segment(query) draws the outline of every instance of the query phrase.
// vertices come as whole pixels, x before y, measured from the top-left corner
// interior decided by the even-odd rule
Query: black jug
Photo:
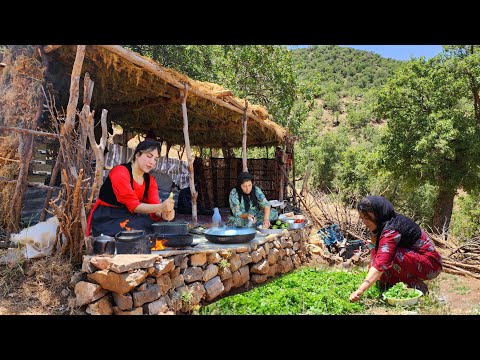
[[[117,254],[151,254],[151,249],[155,244],[156,239],[154,235],[147,235],[144,230],[130,230],[126,231],[121,231],[115,235],[116,243]]]
[[[94,238],[93,241],[92,245],[93,249],[93,254],[97,255],[102,254],[115,254],[115,240],[113,237],[101,234],[101,235]]]

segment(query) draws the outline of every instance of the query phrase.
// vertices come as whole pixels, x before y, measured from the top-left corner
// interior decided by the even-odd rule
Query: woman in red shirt
[[[147,233],[154,233],[152,223],[162,219],[170,221],[175,216],[173,199],[167,199],[161,202],[159,198],[156,180],[152,175],[148,174],[156,165],[160,152],[160,143],[151,139],[138,143],[131,162],[115,166],[110,172],[102,186],[98,197],[89,215],[86,235],[98,236],[102,234],[112,236],[123,230],[143,230]]]
[[[411,219],[394,211],[393,205],[382,196],[367,196],[362,199],[356,208],[363,222],[372,233],[372,242],[376,246],[371,252],[371,261],[366,278],[350,296],[350,301],[357,301],[363,293],[378,280],[380,285],[384,288],[402,282],[410,287],[418,289],[425,293],[428,289],[423,280],[430,280],[436,278],[442,270],[442,260],[433,243],[426,233]]]

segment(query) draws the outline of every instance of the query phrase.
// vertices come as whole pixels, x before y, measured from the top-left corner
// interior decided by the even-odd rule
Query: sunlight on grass
[[[370,288],[364,295],[361,301],[354,303],[349,302],[349,294],[355,290],[364,279],[366,272],[358,270],[349,272],[340,270],[333,270],[307,267],[295,271],[280,278],[275,279],[269,283],[244,293],[224,298],[200,309],[197,314],[208,315],[245,315],[249,314],[270,315],[349,314],[362,313],[373,303],[377,302],[380,294],[379,290],[375,287]]]

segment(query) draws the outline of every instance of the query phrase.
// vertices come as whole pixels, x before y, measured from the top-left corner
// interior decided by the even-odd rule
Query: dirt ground
[[[73,270],[62,265],[48,263],[46,260],[37,260],[35,264],[31,264],[22,270],[18,267],[8,269],[4,266],[0,266],[0,283],[2,291],[0,298],[0,315],[81,315],[86,313],[77,309],[73,309],[67,305],[73,298],[73,288],[69,284]],[[480,315],[480,279],[445,273],[441,273],[437,279],[427,282],[430,293],[417,306],[404,309],[392,307],[377,301],[365,314],[371,315],[404,315],[408,314],[429,315]]]

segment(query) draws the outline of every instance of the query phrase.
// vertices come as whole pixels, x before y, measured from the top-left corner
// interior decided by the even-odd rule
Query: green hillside
[[[344,91],[348,93],[357,92],[361,93],[368,89],[382,85],[401,63],[400,61],[382,57],[372,52],[353,49],[336,45],[316,45],[311,47],[292,50],[292,56],[295,73],[299,82],[306,85],[318,95],[330,90],[335,91]]]

